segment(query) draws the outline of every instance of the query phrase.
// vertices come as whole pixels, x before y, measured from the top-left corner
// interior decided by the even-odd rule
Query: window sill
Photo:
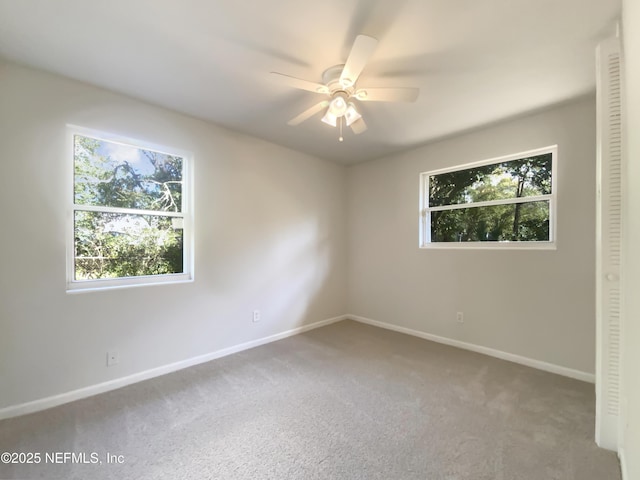
[[[439,250],[443,249],[454,250],[541,250],[557,250],[556,242],[437,242],[420,245],[419,248],[425,250],[434,249]]]
[[[193,276],[189,274],[171,274],[167,275],[147,276],[110,279],[103,279],[80,281],[72,281],[67,284],[66,293],[71,294],[129,288],[144,287],[158,285],[189,283],[193,282]]]

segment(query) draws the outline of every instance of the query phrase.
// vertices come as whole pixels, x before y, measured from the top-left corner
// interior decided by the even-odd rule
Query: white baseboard
[[[347,319],[351,319],[366,324],[414,336],[436,342],[480,353],[549,372],[588,382],[595,383],[595,375],[545,362],[489,348],[386,323],[355,315],[342,315],[289,330],[276,334],[177,362],[116,379],[56,395],[20,404],[10,406],[0,409],[0,420],[39,411],[123,387],[138,382],[156,377],[269,343]],[[621,455],[621,465],[624,459]]]
[[[346,315],[347,318],[366,324],[414,336],[439,343],[472,351],[549,372],[591,383],[595,383],[595,375],[593,374],[533,359],[490,348],[431,334],[408,328],[386,323],[355,315]]]
[[[618,455],[620,463],[621,471],[621,476],[622,480],[630,480],[630,477],[628,475],[627,465],[626,460],[625,451],[623,447],[620,447],[618,451]]]
[[[202,355],[116,379],[56,395],[20,404],[10,406],[0,409],[0,420],[43,410],[126,386],[135,383],[170,373],[242,351],[256,347],[292,336],[349,318],[346,314],[299,327],[266,337],[254,340],[206,354]]]

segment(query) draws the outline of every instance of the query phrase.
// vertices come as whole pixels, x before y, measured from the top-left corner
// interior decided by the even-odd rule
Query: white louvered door
[[[622,325],[621,310],[621,257],[622,227],[621,223],[622,207],[622,119],[621,51],[618,38],[613,38],[599,45],[597,56],[597,114],[598,118],[597,145],[598,192],[597,203],[596,287],[597,347],[596,383],[596,441],[601,447],[616,450],[618,446],[618,428],[620,413],[620,366]]]

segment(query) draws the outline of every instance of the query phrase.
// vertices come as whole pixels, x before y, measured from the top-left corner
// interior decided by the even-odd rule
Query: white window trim
[[[420,173],[419,237],[419,248],[424,249],[492,249],[533,250],[557,250],[556,240],[557,214],[557,159],[558,145],[550,146],[508,155],[426,172]],[[546,195],[489,201],[433,207],[429,207],[429,177],[435,175],[468,169],[475,167],[511,161],[548,153],[552,153],[552,163],[551,194]],[[431,221],[430,212],[437,211],[506,204],[527,203],[536,201],[549,201],[549,241],[459,242],[431,242]]]
[[[189,151],[132,138],[103,131],[69,124],[67,128],[67,143],[66,148],[68,189],[66,232],[66,293],[77,293],[121,288],[138,287],[152,285],[193,282],[194,278],[193,231],[193,154]],[[76,208],[74,200],[74,135],[80,135],[97,139],[181,157],[183,161],[182,208],[181,213],[173,212],[162,212],[162,216],[183,217],[183,273],[87,280],[75,280],[75,255],[74,212]],[[114,212],[140,214],[159,214],[155,211],[82,205],[82,210]]]

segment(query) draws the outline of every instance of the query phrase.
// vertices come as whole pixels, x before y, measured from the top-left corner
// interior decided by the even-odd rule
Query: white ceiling
[[[353,163],[400,151],[448,135],[567,100],[595,90],[594,50],[599,40],[613,33],[620,10],[620,0],[250,0],[0,0],[0,57],[50,71],[135,97],[314,155],[344,163]],[[357,137],[347,131],[344,143],[337,142],[337,130],[320,122],[320,114],[293,128],[286,122],[323,98],[319,94],[292,89],[273,81],[271,70],[320,83],[323,70],[345,61],[356,35],[362,33],[376,37],[380,42],[357,85],[372,87],[401,86],[421,88],[419,100],[413,104],[368,102],[358,105],[370,129]]]

